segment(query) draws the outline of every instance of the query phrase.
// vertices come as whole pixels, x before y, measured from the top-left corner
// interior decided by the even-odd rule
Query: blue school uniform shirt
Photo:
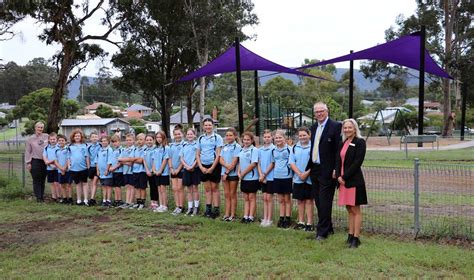
[[[43,152],[43,156],[47,158],[49,161],[54,160],[55,160],[55,155],[57,150],[59,149],[57,145],[53,145],[49,144],[44,148]],[[55,166],[47,165],[47,170],[56,170],[56,168]]]
[[[261,169],[264,174],[268,168],[270,164],[274,162],[273,157],[273,149],[276,147],[272,144],[271,144],[266,147],[264,146],[260,147],[258,151],[259,151],[258,155],[259,159],[259,164]],[[266,177],[265,177],[267,181],[273,181],[274,175],[274,169],[272,169],[267,175]]]
[[[281,148],[276,147],[273,151],[273,159],[275,163],[274,172],[274,178],[277,179],[286,179],[291,178],[293,177],[293,173],[289,165],[289,162],[292,151],[291,152],[291,147],[285,144],[285,146]]]
[[[181,163],[180,160],[180,152],[183,146],[184,142],[183,139],[181,142],[177,143],[175,142],[170,144],[169,147],[169,158],[171,158],[171,162],[173,169],[177,169]]]
[[[212,165],[216,157],[216,149],[223,146],[223,140],[221,136],[220,135],[213,132],[211,135],[204,134],[198,137],[198,148],[200,151],[200,159],[202,164],[205,165]]]
[[[155,166],[155,170],[158,171],[161,169],[163,160],[166,160],[165,165],[165,166],[161,175],[165,176],[169,175],[169,167],[168,163],[169,155],[169,147],[167,146],[160,146],[155,149],[153,156],[153,163]]]
[[[185,163],[190,166],[193,164],[196,159],[197,142],[195,141],[191,141],[193,142],[185,142],[180,152],[180,157],[182,157]]]
[[[66,166],[66,168],[67,171],[68,169],[68,165],[67,167],[66,165],[67,161],[70,157],[70,150],[68,146],[64,146],[63,148],[58,148],[55,153],[55,159],[62,167]],[[61,172],[58,168],[58,173],[62,173]]]
[[[87,156],[89,157],[90,163],[90,167],[96,167],[96,159],[98,152],[101,147],[101,146],[98,142],[94,144],[91,143],[87,145]]]
[[[101,179],[105,179],[112,178],[112,172],[109,172],[106,176],[105,173],[108,169],[109,166],[112,162],[113,153],[112,148],[108,147],[101,147],[98,151],[95,162],[97,169],[98,167],[99,174],[99,178]]]
[[[234,142],[229,144],[229,143],[224,145],[220,154],[226,164],[231,164],[234,159],[239,157],[239,154],[241,150],[241,146],[235,141]],[[237,164],[234,169],[229,172],[228,176],[237,176]],[[226,168],[222,167],[221,175],[223,175],[227,172]]]
[[[73,144],[69,145],[70,153],[70,170],[75,172],[82,171],[87,169],[86,159],[87,155],[87,148],[86,144],[82,143],[83,144]]]
[[[239,164],[240,172],[244,171],[251,163],[258,163],[258,149],[252,145],[251,146],[247,148],[243,147],[240,152],[239,155]],[[247,181],[258,180],[258,172],[256,164],[255,167],[242,178],[242,180]]]
[[[138,158],[144,158],[145,148],[147,146],[143,146],[139,147],[138,146],[134,148],[133,156],[131,157]],[[140,173],[145,172],[145,168],[143,164],[144,163],[133,163],[133,173]]]
[[[145,147],[144,154],[143,158],[147,165],[147,167],[150,172],[152,171],[153,163],[153,155],[155,150],[155,146],[150,147],[146,146]]]
[[[111,166],[115,166],[119,163],[118,161],[120,157],[123,150],[122,146],[117,148],[112,148],[111,165]],[[121,164],[121,166],[113,171],[113,173],[122,173],[123,171],[123,167]]]
[[[290,158],[289,164],[295,164],[299,171],[304,172],[310,158],[310,148],[311,146],[309,142],[306,146],[302,146],[300,142],[299,142],[291,148],[292,152]],[[309,175],[305,182],[303,182],[299,176],[295,173],[294,172],[293,181],[293,182],[299,184],[304,183],[311,184],[311,180]]]
[[[127,147],[123,149],[119,158],[126,158],[133,157],[135,146],[130,146],[132,147]],[[133,174],[133,166],[124,164],[122,167],[123,167],[123,173],[124,175],[129,174]]]

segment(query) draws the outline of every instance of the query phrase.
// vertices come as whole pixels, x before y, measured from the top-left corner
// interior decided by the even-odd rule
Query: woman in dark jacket
[[[340,145],[337,155],[336,166],[336,175],[339,185],[339,198],[338,203],[340,206],[345,205],[349,216],[348,221],[349,229],[347,242],[350,248],[357,248],[360,244],[359,238],[362,221],[362,217],[360,205],[367,204],[367,197],[364,178],[361,168],[366,152],[366,143],[361,137],[357,122],[353,119],[345,119],[342,125],[342,137],[343,141]]]

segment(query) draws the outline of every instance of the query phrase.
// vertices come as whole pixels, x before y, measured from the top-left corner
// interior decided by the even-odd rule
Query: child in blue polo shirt
[[[96,131],[90,132],[89,138],[91,142],[87,146],[87,155],[88,177],[90,181],[89,186],[91,190],[91,198],[89,201],[89,205],[96,205],[95,195],[96,195],[98,177],[97,176],[96,164],[95,160],[100,147],[99,141],[99,137]]]
[[[127,209],[133,208],[133,203],[135,188],[134,189],[135,182],[134,184],[133,167],[133,159],[132,159],[134,152],[135,148],[134,144],[135,142],[135,138],[133,134],[127,134],[125,138],[126,143],[126,147],[122,151],[119,158],[119,162],[123,168],[123,182],[127,189],[126,192],[126,198],[125,203],[120,208]]]
[[[267,227],[272,225],[273,199],[273,167],[274,169],[273,151],[275,147],[273,144],[273,138],[272,134],[270,130],[266,129],[263,133],[263,146],[260,147],[258,155],[259,159],[258,165],[259,179],[261,189],[262,189],[264,205],[263,210],[263,217],[262,221],[260,225],[263,227]]]
[[[145,169],[150,190],[150,210],[154,210],[158,208],[158,190],[156,177],[153,171],[153,157],[156,149],[155,144],[155,137],[151,134],[147,134],[145,138],[145,148],[143,162]]]
[[[310,170],[305,171],[308,162],[310,157],[310,132],[308,128],[304,127],[300,127],[297,131],[299,141],[292,148],[292,153],[290,159],[290,166],[294,172],[293,181],[293,198],[298,200],[298,222],[295,228],[298,230],[303,229],[306,231],[313,231],[313,215],[314,203],[311,190],[312,186],[310,176]],[[306,225],[305,222],[305,213],[306,215]]]
[[[182,180],[183,174],[183,165],[180,159],[180,152],[182,148],[184,143],[183,138],[183,134],[181,126],[176,126],[173,131],[174,142],[170,143],[169,148],[169,157],[168,161],[169,171],[171,178],[172,188],[174,196],[174,200],[176,205],[176,209],[171,214],[176,215],[183,212],[184,208],[184,193]]]
[[[243,223],[252,223],[254,220],[256,209],[256,193],[259,187],[257,166],[258,160],[258,149],[254,146],[255,142],[253,134],[250,132],[246,132],[242,134],[242,148],[239,154],[238,176],[241,180],[241,191],[243,192],[245,201],[244,206],[244,216],[241,221]]]
[[[79,129],[75,129],[71,134],[70,138],[71,144],[69,145],[70,153],[70,162],[71,180],[76,184],[77,205],[84,205],[89,206],[88,201],[88,193],[89,191],[87,183],[88,174],[87,163],[87,147],[84,142],[85,140],[83,132]]]
[[[101,136],[100,139],[101,147],[98,152],[95,159],[96,171],[97,175],[100,179],[100,183],[103,189],[103,197],[102,206],[108,207],[112,206],[111,198],[112,194],[113,176],[109,170],[112,164],[112,150],[109,146],[109,136]]]
[[[61,187],[62,199],[62,204],[73,204],[72,195],[71,180],[69,168],[70,148],[66,145],[67,141],[65,136],[61,134],[57,136],[58,142],[58,148],[55,153],[55,165],[57,168],[58,177],[58,181]]]
[[[291,224],[290,216],[291,218],[291,204],[292,182],[293,173],[290,167],[289,162],[291,155],[291,148],[287,145],[285,131],[281,129],[276,130],[274,139],[276,146],[273,152],[273,157],[275,165],[274,170],[274,179],[273,183],[274,191],[278,194],[280,207],[280,218],[277,227],[288,229]]]
[[[169,154],[169,150],[167,138],[163,131],[158,131],[156,134],[156,148],[153,155],[153,172],[156,176],[157,184],[159,187],[159,206],[155,212],[162,213],[168,211],[168,204],[167,193],[166,189],[169,184],[169,168],[168,164]]]
[[[222,137],[213,131],[213,120],[207,117],[203,122],[203,129],[205,133],[198,138],[198,143],[197,162],[198,166],[201,171],[201,182],[204,182],[206,201],[206,209],[204,214],[206,217],[215,218],[220,215],[219,207],[220,201],[219,183],[221,178],[221,166],[219,162],[220,151],[223,145],[223,141]]]
[[[136,136],[136,146],[133,153],[132,159],[133,165],[132,164],[133,169],[134,183],[136,202],[132,207],[139,210],[145,208],[146,200],[147,176],[143,161],[145,150],[145,134],[141,133]]]
[[[57,143],[57,134],[53,132],[49,134],[48,139],[48,145],[44,148],[43,153],[43,159],[47,167],[47,182],[51,184],[51,192],[52,198],[54,202],[58,202],[61,198],[60,187],[58,181],[58,174],[57,169],[55,165],[55,155],[57,148],[58,150]]]
[[[187,196],[188,200],[188,209],[185,215],[189,215],[193,216],[198,215],[199,211],[199,196],[198,187],[197,187],[200,182],[200,178],[199,171],[196,170],[197,165],[196,158],[197,144],[195,140],[196,138],[196,131],[192,128],[188,128],[186,135],[186,141],[183,145],[183,147],[180,152],[181,164],[182,162],[184,170],[183,173],[183,185],[188,187],[188,192]]]
[[[237,192],[236,192],[239,179],[237,172],[238,157],[241,150],[241,146],[236,142],[237,136],[237,132],[235,128],[229,128],[225,134],[225,138],[226,144],[223,146],[220,157],[220,163],[222,167],[221,175],[224,188],[225,204],[225,213],[223,219],[225,221],[233,221],[235,216],[237,204]]]
[[[120,139],[117,135],[113,135],[111,138],[112,153],[110,171],[112,174],[112,185],[114,192],[114,201],[113,206],[116,207],[122,206],[122,194],[121,187],[124,186],[123,173],[123,169],[122,165],[119,161],[119,159],[123,150],[121,146]]]

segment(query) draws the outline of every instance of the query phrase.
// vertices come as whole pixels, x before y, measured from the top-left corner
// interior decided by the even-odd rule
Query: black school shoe
[[[309,232],[315,231],[314,230],[314,226],[310,224],[306,224],[304,230],[304,231]]]
[[[359,247],[361,243],[359,239],[359,238],[354,236],[352,239],[351,243],[349,247],[349,248],[353,248],[354,249]]]
[[[296,230],[301,230],[305,229],[305,224],[302,222],[298,222],[294,228]]]
[[[90,199],[89,202],[89,206],[95,206],[97,203],[95,199]]]
[[[354,237],[354,235],[352,234],[348,234],[347,241],[346,239],[346,244],[351,245],[352,241],[352,240]]]
[[[212,215],[212,209],[210,207],[206,207],[206,209],[204,215],[206,217],[210,218]]]
[[[210,217],[213,219],[215,219],[220,216],[220,212],[219,207],[214,207],[214,208],[212,212]]]
[[[244,224],[246,224],[248,221],[248,219],[246,218],[242,218],[240,222]]]
[[[280,217],[277,224],[277,228],[283,228],[284,222],[285,222],[283,217]]]

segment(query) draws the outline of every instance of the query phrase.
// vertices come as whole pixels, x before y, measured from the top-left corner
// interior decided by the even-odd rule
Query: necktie
[[[319,143],[321,135],[323,128],[321,125],[318,125],[318,128],[317,128],[315,137],[314,142],[312,154],[313,162],[315,163],[319,162]]]

